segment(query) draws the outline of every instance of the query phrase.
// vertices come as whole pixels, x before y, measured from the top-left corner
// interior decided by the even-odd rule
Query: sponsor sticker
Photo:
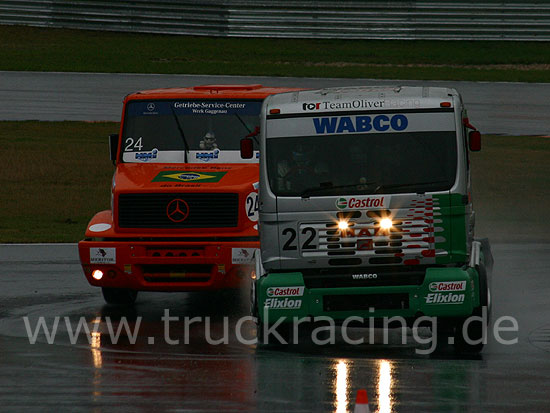
[[[443,281],[441,282],[431,282],[429,285],[429,290],[432,292],[441,292],[462,291],[466,291],[466,281]]]
[[[195,182],[208,183],[219,182],[227,172],[222,172],[214,171],[205,173],[194,171],[161,171],[151,182]]]
[[[426,304],[460,304],[464,303],[465,298],[465,294],[446,293],[430,293],[425,297],[426,301]]]
[[[158,149],[154,148],[156,149],[152,149],[152,151],[148,152],[141,152],[135,153],[135,158],[136,160],[140,160],[146,162],[152,159],[156,159],[158,154]]]
[[[301,308],[302,303],[302,299],[292,299],[286,298],[282,299],[276,298],[267,298],[264,303],[264,308],[279,309],[297,309]]]
[[[286,287],[269,287],[267,290],[267,297],[284,297],[303,296],[305,287],[303,286],[292,286]]]
[[[90,264],[116,264],[116,248],[90,248]]]
[[[399,114],[389,116],[384,114],[374,116],[354,116],[326,117],[312,118],[315,130],[317,134],[333,134],[370,132],[403,131],[407,129],[408,125],[408,119],[405,115]]]
[[[232,248],[232,264],[248,264],[253,263],[253,259],[255,248]]]
[[[209,100],[184,100],[180,101],[157,101],[153,102],[139,101],[132,101],[128,106],[127,116],[131,117],[153,115],[166,115],[173,116],[174,112],[177,115],[203,115],[207,116],[216,115],[252,115],[256,116],[260,113],[262,101],[261,101]]]
[[[196,153],[195,158],[201,160],[205,162],[208,162],[213,159],[218,159],[220,152],[219,148],[209,152],[202,152]]]
[[[388,208],[390,203],[390,196],[384,195],[386,196],[368,196],[346,197],[341,197],[336,200],[336,207],[341,210],[348,209],[356,209],[379,208]]]
[[[365,273],[363,274],[352,274],[352,279],[355,280],[365,280],[376,279],[378,278],[378,274],[376,273]]]
[[[306,111],[323,110],[352,109],[361,109],[380,108],[384,108],[385,101],[381,100],[369,101],[370,100],[360,99],[344,102],[332,102],[328,101],[320,102],[313,102],[303,103],[302,110]]]

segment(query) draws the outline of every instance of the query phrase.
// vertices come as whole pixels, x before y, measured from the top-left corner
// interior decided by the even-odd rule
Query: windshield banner
[[[255,101],[231,101],[225,100],[221,101],[211,100],[189,100],[167,101],[147,101],[143,101],[131,102],[128,107],[127,115],[131,117],[162,115],[170,115],[174,113],[177,115],[232,115],[236,114],[241,115],[259,115],[261,108],[261,102]]]
[[[292,120],[292,128],[288,127],[288,119],[269,119],[267,125],[268,138],[281,137],[352,134],[361,133],[384,133],[438,131],[455,131],[455,112],[429,112],[427,113],[399,113],[355,115],[299,117]]]

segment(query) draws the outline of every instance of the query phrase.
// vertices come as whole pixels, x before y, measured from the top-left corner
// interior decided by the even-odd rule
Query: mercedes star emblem
[[[182,222],[188,217],[189,213],[189,207],[186,201],[179,199],[174,199],[168,203],[166,211],[168,218],[172,221],[176,223]]]

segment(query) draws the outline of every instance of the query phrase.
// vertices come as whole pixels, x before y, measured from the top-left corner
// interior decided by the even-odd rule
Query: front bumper
[[[316,317],[323,316],[342,321],[349,317],[378,318],[398,316],[412,320],[422,316],[453,318],[465,317],[471,315],[475,307],[479,306],[479,291],[477,270],[470,267],[460,268],[450,267],[427,268],[422,283],[418,285],[404,285],[326,288],[307,288],[302,273],[298,272],[286,273],[272,273],[257,280],[255,288],[256,302],[256,314],[262,322],[274,322],[281,318],[291,322],[293,317]],[[383,273],[378,277],[384,277]]]
[[[78,243],[80,259],[86,277],[89,283],[94,286],[113,288],[126,288],[143,291],[194,291],[238,288],[253,268],[252,256],[255,249],[259,247],[259,242],[224,242],[136,241],[91,241],[85,240]],[[95,279],[92,274],[98,269],[104,274],[100,280]]]

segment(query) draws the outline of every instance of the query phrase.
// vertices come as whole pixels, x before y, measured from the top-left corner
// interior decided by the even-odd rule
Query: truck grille
[[[379,222],[381,217],[377,211],[347,211],[349,230],[340,230],[336,221],[326,222],[301,223],[299,229],[301,252],[303,258],[328,258],[328,264],[332,266],[382,265],[393,265],[398,264],[409,265],[434,264],[436,256],[448,255],[446,250],[436,250],[435,244],[444,241],[441,214],[437,199],[430,198],[413,200],[410,208],[383,212],[392,216],[393,226],[390,230],[381,230]]]
[[[190,193],[183,194],[173,193],[171,194],[120,194],[118,205],[118,222],[120,228],[155,228],[170,229],[193,228],[219,228],[236,227],[238,223],[238,194],[232,193],[216,193],[212,194]],[[169,204],[177,200],[184,201],[179,203],[179,211],[170,217]]]

